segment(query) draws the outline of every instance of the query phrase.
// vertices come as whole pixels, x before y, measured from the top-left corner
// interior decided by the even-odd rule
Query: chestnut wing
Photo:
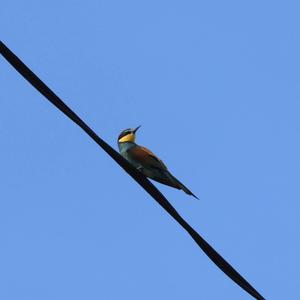
[[[144,147],[140,146],[135,147],[131,148],[127,151],[132,158],[133,159],[139,162],[142,166],[146,168],[149,167],[153,167],[162,170],[167,170],[167,168],[163,162],[153,153],[148,149]]]

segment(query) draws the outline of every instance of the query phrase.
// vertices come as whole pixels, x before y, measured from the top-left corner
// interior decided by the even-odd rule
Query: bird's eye
[[[120,134],[118,139],[120,139],[125,136],[131,133],[131,131],[127,130],[125,131],[124,131]]]

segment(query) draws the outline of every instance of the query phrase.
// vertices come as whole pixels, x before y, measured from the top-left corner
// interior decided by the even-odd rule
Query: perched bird
[[[154,154],[146,148],[135,143],[136,131],[141,127],[139,126],[134,129],[127,129],[121,132],[118,138],[118,145],[120,153],[124,158],[128,160],[131,164],[145,175],[145,176],[163,184],[179,189],[183,190],[186,194],[191,195],[198,199],[193,193],[170,173],[167,168],[165,164]]]

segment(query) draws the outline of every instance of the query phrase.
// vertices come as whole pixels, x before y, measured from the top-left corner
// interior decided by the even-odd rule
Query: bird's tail
[[[182,190],[187,194],[192,196],[199,200],[199,198],[195,195],[183,184],[176,178],[171,174],[168,171],[168,174],[174,182],[178,187],[178,188]]]

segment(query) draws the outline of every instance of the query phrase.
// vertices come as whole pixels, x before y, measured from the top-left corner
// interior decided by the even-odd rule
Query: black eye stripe
[[[119,135],[118,140],[127,135],[133,132],[132,131],[131,129],[127,129],[125,130]]]

